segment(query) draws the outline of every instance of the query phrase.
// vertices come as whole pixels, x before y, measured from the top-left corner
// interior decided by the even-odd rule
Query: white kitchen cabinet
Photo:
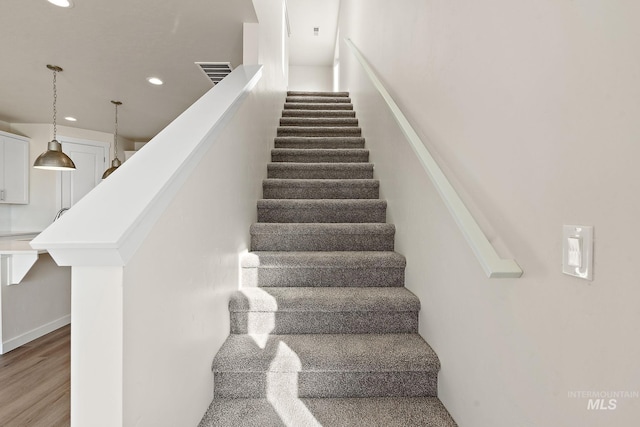
[[[0,203],[5,204],[29,204],[29,139],[24,137],[1,131],[0,132]]]

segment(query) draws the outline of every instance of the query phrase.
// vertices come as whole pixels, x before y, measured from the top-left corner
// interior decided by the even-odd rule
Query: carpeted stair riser
[[[380,397],[376,398],[305,398],[298,401],[307,411],[291,411],[284,420],[282,413],[278,413],[274,404],[274,399],[259,398],[253,399],[220,399],[211,404],[199,427],[216,426],[251,427],[323,426],[358,427],[407,427],[411,426],[436,427],[455,427],[453,420],[437,397],[417,397],[413,398],[395,397]],[[286,398],[276,404],[287,402]]]
[[[305,104],[312,103],[351,103],[350,97],[341,97],[319,96],[287,96],[284,103],[301,103]]]
[[[348,288],[328,287],[324,288],[286,287],[274,288],[242,288],[231,295],[229,303],[229,312],[236,312],[325,312],[329,313],[350,311],[359,312],[418,312],[420,308],[420,302],[416,295],[403,287],[371,288]]]
[[[392,224],[353,224],[311,223],[301,224],[279,223],[254,223],[250,229],[252,251],[393,251],[395,228]]]
[[[394,252],[253,252],[241,257],[241,281],[244,287],[400,287],[404,286],[406,260],[403,256]]]
[[[323,117],[332,117],[353,118],[357,117],[354,110],[348,110],[344,109],[340,110],[333,109],[335,110],[301,109],[287,109],[282,111],[282,117],[308,117],[312,118]]]
[[[308,163],[279,162],[267,164],[267,178],[282,179],[373,179],[373,165],[369,163]]]
[[[298,388],[296,397],[364,397],[387,396],[435,396],[437,389],[436,384],[439,367],[437,356],[424,340],[417,334],[313,334],[271,335],[264,337],[263,345],[256,345],[256,337],[231,334],[213,360],[213,367],[215,386],[214,395],[221,398],[239,398],[266,397],[272,384],[283,379],[292,379]]]
[[[304,97],[308,96],[321,97],[328,97],[332,98],[337,97],[349,97],[349,92],[336,92],[318,91],[312,92],[314,91],[288,91],[286,96],[293,97],[300,96]]]
[[[301,286],[306,287],[371,287],[404,286],[405,273],[404,268],[384,267],[372,267],[368,269],[343,267],[300,267],[294,268],[272,267],[255,267],[253,268],[242,268],[241,275],[243,286],[266,287],[278,287],[282,286],[291,287]]]
[[[348,372],[342,371],[334,372],[315,371],[297,373],[297,398],[374,397],[402,396],[406,397],[435,396],[437,391],[437,375],[424,372]],[[266,397],[269,384],[274,382],[266,372],[215,372],[214,377],[214,398],[259,398]]]
[[[231,334],[321,334],[368,333],[417,333],[418,321],[418,312],[355,312],[351,311],[339,312],[268,312],[241,312],[231,313]]]
[[[312,137],[343,137],[348,136],[357,137],[361,137],[361,129],[358,127],[347,126],[339,127],[324,127],[302,126],[279,126],[277,129],[277,136],[280,137],[289,136]]]
[[[417,297],[403,288],[300,288],[245,288],[232,296],[229,306],[231,317],[231,334],[340,334],[387,333],[417,333],[419,304]]]
[[[353,110],[353,105],[349,103],[307,103],[294,102],[290,103],[284,103],[284,109],[287,110],[291,109],[292,110]]]
[[[273,223],[384,223],[386,219],[386,201],[363,199],[263,199],[258,201],[258,222]]]
[[[364,149],[365,139],[361,137],[276,137],[274,141],[276,149],[290,148],[297,149]]]
[[[368,162],[369,155],[369,151],[364,149],[290,149],[273,149],[271,152],[272,162],[316,163],[331,163]]]
[[[340,180],[324,179],[267,179],[263,181],[263,199],[377,199],[379,194],[379,182],[376,180],[362,179]]]
[[[284,117],[280,119],[280,126],[288,127],[292,126],[313,127],[358,127],[358,120],[355,118],[336,118],[316,117],[312,118],[308,117],[304,118],[290,118]]]

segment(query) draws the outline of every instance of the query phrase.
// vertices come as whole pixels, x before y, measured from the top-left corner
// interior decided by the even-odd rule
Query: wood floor
[[[66,326],[12,351],[0,356],[0,427],[58,427],[70,425],[70,326]]]

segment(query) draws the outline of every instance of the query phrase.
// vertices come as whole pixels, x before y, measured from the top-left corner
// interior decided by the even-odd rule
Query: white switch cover
[[[593,226],[588,226],[563,225],[563,273],[588,280],[593,280]]]

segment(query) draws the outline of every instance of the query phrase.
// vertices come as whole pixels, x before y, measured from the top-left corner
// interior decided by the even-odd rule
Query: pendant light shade
[[[118,101],[114,101],[110,101],[115,105],[115,119],[114,142],[114,158],[111,167],[106,170],[103,174],[101,179],[105,179],[117,169],[122,163],[118,158],[117,149],[118,120],[118,112],[117,110],[119,105],[122,105],[122,102]]]
[[[61,67],[52,65],[47,65],[47,68],[53,71],[53,138],[48,144],[48,149],[37,158],[34,163],[34,168],[52,170],[75,170],[76,168],[74,162],[67,155],[62,152],[62,146],[56,139],[56,115],[57,111],[56,108],[57,96],[56,79],[57,73],[63,71]]]
[[[117,158],[115,158],[112,162],[112,166],[105,171],[102,176],[102,179],[105,179],[112,173],[121,165],[121,161]]]
[[[34,163],[34,168],[52,170],[75,170],[75,165],[71,159],[67,155],[62,152],[61,144],[55,139],[48,143],[48,149],[38,157]]]

